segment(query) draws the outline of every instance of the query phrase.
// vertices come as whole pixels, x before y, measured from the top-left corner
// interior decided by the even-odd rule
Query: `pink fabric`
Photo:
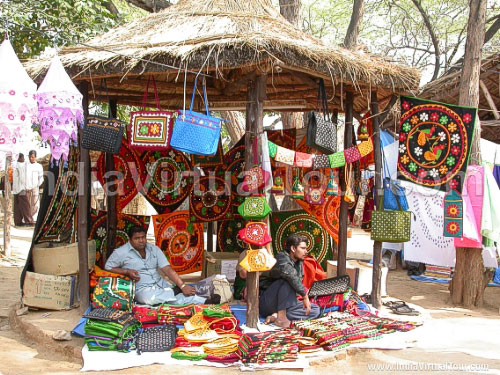
[[[459,238],[454,239],[454,243],[455,247],[482,248],[481,238],[482,240],[481,231],[482,211],[484,191],[484,170],[483,166],[472,165],[468,166],[462,195],[464,200],[464,229],[463,238],[459,239]]]

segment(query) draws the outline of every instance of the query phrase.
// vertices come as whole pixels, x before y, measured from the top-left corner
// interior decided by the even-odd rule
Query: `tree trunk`
[[[286,19],[292,24],[298,27],[300,23],[301,19],[300,13],[301,7],[301,0],[279,0],[280,10],[281,15]]]
[[[479,84],[481,61],[481,50],[484,42],[485,28],[486,0],[471,0],[470,7],[463,70],[459,90],[459,106],[479,107]],[[478,307],[482,306],[485,285],[485,272],[482,258],[481,249],[465,248],[457,248],[455,272],[449,287],[452,303],[462,305],[467,308]],[[474,139],[471,150],[472,162],[480,159],[480,124],[476,124]]]
[[[226,128],[228,132],[231,139],[230,147],[237,143],[245,133],[245,120],[244,116],[242,112],[234,111],[223,111],[221,113],[223,118],[228,121],[226,124]]]
[[[126,2],[151,13],[155,13],[172,5],[172,3],[168,0],[126,0]]]
[[[348,28],[346,34],[344,41],[344,47],[348,49],[353,49],[357,44],[358,37],[361,23],[362,23],[364,11],[364,7],[365,5],[364,0],[354,0],[353,6],[353,10]]]

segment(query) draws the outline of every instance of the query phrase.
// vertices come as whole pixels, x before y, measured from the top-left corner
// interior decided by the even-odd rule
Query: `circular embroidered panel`
[[[114,161],[115,171],[119,173],[118,182],[117,209],[120,211],[134,198],[137,193],[139,188],[144,184],[147,178],[147,173],[144,164],[138,154],[129,148],[126,140],[123,138],[120,153],[113,155]],[[106,183],[104,176],[106,172],[105,163],[105,153],[100,154],[97,164],[97,177],[102,186],[104,187]]]
[[[429,187],[438,187],[442,190],[446,190],[448,185],[452,188],[461,191],[463,178],[459,172],[465,172],[474,125],[475,112],[468,113],[466,108],[448,106],[431,102],[425,102],[410,98],[402,97],[402,104],[401,128],[399,138],[399,154],[398,167],[400,174],[398,178]]]
[[[96,263],[100,267],[104,269],[104,264],[102,261],[102,256],[106,251],[107,229],[107,211],[101,211],[91,210],[91,219],[92,223],[89,235],[89,239],[94,239],[96,242]],[[120,247],[129,241],[128,231],[134,226],[143,226],[147,232],[150,221],[150,216],[119,214],[117,216],[117,227],[115,248]]]
[[[308,240],[308,252],[320,263],[332,257],[330,238],[329,234],[321,226],[319,221],[304,211],[290,211],[288,212],[278,212],[272,214],[271,223],[271,229],[273,241],[273,248],[274,252],[284,251],[285,242],[289,235],[294,234],[304,235]]]
[[[247,249],[248,245],[243,241],[241,239],[239,235],[239,231],[245,227],[245,220],[239,218],[235,218],[232,220],[223,221],[218,223],[217,239],[218,251],[223,252],[234,252],[236,251],[240,253]]]
[[[153,220],[156,240],[156,244],[164,253],[175,271],[180,274],[184,274],[201,271],[202,265],[202,257],[204,249],[203,224],[190,223],[189,218],[189,211],[180,211],[173,213],[153,216]]]
[[[226,183],[222,177],[210,176],[203,176],[198,178],[199,184],[195,183],[190,195],[190,212],[191,222],[208,222],[231,219],[233,216],[231,208],[231,187],[229,182]]]
[[[143,189],[143,193],[147,199],[159,213],[168,213],[173,211],[179,207],[191,191],[193,184],[193,178],[185,173],[191,170],[191,165],[188,159],[183,153],[176,150],[162,151],[144,153],[142,157],[144,161],[149,178]]]

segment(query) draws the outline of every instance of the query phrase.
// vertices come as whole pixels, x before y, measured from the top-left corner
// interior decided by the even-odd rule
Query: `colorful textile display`
[[[107,278],[100,278],[96,287],[92,295],[92,306],[95,308],[111,308],[121,310],[131,310],[135,294],[135,283],[131,280],[126,280],[119,278]]]
[[[104,268],[103,259],[102,255],[106,253],[107,225],[107,211],[101,211],[91,210],[91,219],[92,225],[89,234],[89,239],[94,239],[96,242],[96,263],[102,268]],[[149,226],[150,216],[132,215],[123,214],[117,213],[117,227],[115,248],[122,246],[129,241],[128,233],[131,227],[136,226],[143,226],[147,232]]]
[[[470,165],[467,170],[466,178],[462,195],[464,203],[464,208],[463,225],[464,223],[463,237],[454,239],[455,247],[482,248],[482,243],[481,226],[484,195],[484,167],[476,165]]]
[[[231,202],[231,185],[224,180],[224,175],[216,176],[212,175],[210,176],[203,176],[195,178],[195,183],[190,195],[190,202],[189,209],[191,222],[211,222],[225,220],[229,220],[233,218]]]
[[[245,220],[238,218],[234,218],[236,219],[221,222],[218,224],[217,243],[218,246],[217,251],[224,252],[232,252],[236,251],[240,253],[244,251],[247,247],[246,243],[241,239],[239,235],[239,231],[245,228]]]
[[[463,231],[463,204],[462,197],[454,190],[444,196],[444,237],[450,237],[461,238]]]
[[[106,322],[89,319],[85,325],[84,329],[85,335],[85,342],[87,345],[89,351],[116,351],[129,352],[131,349],[137,332],[140,327],[140,323],[136,321],[130,321],[124,324],[122,324],[111,322]]]
[[[189,160],[182,152],[173,149],[169,151],[159,152],[161,151],[148,152],[142,155],[148,177],[141,191],[149,202],[159,214],[169,213],[175,211],[183,202],[192,190],[193,184],[193,177],[190,177],[188,172],[192,170]]]
[[[321,226],[320,222],[305,211],[289,211],[287,212],[276,212],[272,214],[270,222],[273,241],[273,249],[275,253],[284,251],[285,242],[289,235],[294,234],[304,235],[308,240],[308,252],[320,263],[326,266],[326,260],[332,259],[332,253],[330,237],[327,231]]]
[[[238,143],[229,151],[224,155],[224,165],[223,172],[231,174],[231,193],[232,211],[233,215],[238,215],[238,206],[243,203],[245,197],[237,192],[238,187],[243,181],[244,177],[243,172],[245,168],[245,149],[244,136]]]
[[[43,141],[49,142],[51,149],[51,159],[58,161],[62,157],[64,161],[68,160],[70,145],[76,145],[78,141],[78,124],[83,124],[83,118],[82,95],[75,86],[66,72],[58,56],[55,56],[52,60],[46,75],[37,92],[38,112],[38,121],[40,125],[41,137]]]
[[[79,149],[76,147],[71,147],[67,167],[62,163],[48,170],[57,178],[52,197],[49,197],[50,189],[47,189],[47,194],[44,192],[40,207],[40,215],[38,221],[42,222],[34,236],[35,243],[48,242],[72,242],[72,238],[74,233],[74,225],[73,220],[78,203],[78,171]],[[44,202],[46,198],[51,200],[46,210]],[[46,213],[42,220],[41,213]]]
[[[120,153],[113,155],[115,170],[118,174],[116,183],[118,188],[117,201],[117,209],[120,213],[136,195],[139,189],[143,186],[147,178],[147,173],[144,164],[138,154],[130,149],[125,139],[123,139]],[[97,162],[97,177],[102,186],[108,186],[104,177],[106,173],[105,160],[105,154],[101,153]]]
[[[334,241],[338,243],[339,217],[340,211],[340,207],[341,199],[338,197],[333,197],[331,196],[326,198],[323,205],[312,205],[304,201],[298,201],[299,205],[307,212],[314,217],[333,239]]]
[[[0,145],[0,152],[10,153],[19,150],[24,150],[23,142],[28,140],[28,136],[32,124],[36,117],[37,111],[36,92],[37,86],[31,79],[18,59],[12,46],[9,40],[5,39],[0,46]]]
[[[401,96],[401,119],[398,167],[398,178],[428,187],[436,187],[445,192],[450,188],[460,193],[462,192],[463,178],[466,172],[469,154],[472,142],[477,109],[473,108],[455,106],[409,97]]]
[[[163,304],[158,310],[158,319],[159,323],[164,324],[182,325],[186,323],[193,315],[193,305],[173,305]]]
[[[243,363],[255,363],[260,364],[280,362],[282,361],[289,362],[297,361],[299,349],[298,341],[299,343],[300,334],[294,330],[285,329],[279,331],[259,333],[248,336],[249,340],[245,338],[244,342],[240,342],[238,353]]]
[[[188,211],[180,211],[169,214],[159,215],[153,216],[156,244],[164,253],[169,261],[173,269],[179,274],[184,274],[201,271],[202,263],[202,258],[204,249],[203,224],[199,224],[190,222]]]
[[[191,155],[191,162],[193,167],[198,166],[205,170],[209,170],[215,168],[223,166],[223,152],[222,143],[219,139],[219,143],[217,151],[214,156]]]

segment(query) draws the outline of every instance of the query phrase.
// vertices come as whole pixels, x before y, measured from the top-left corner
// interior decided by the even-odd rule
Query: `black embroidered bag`
[[[338,277],[330,278],[313,282],[310,289],[308,293],[309,297],[313,297],[327,296],[346,292],[350,282],[350,277],[347,275]]]
[[[169,351],[175,346],[177,334],[177,327],[174,325],[164,325],[145,329],[137,335],[136,344],[137,353],[140,354],[143,352],[158,352]]]
[[[319,86],[318,101],[321,101],[322,109],[321,107],[322,112],[310,112],[309,115],[307,131],[307,146],[317,150],[325,154],[331,154],[336,152],[337,146],[337,127],[331,120],[329,114],[326,92],[323,79],[320,79]]]

